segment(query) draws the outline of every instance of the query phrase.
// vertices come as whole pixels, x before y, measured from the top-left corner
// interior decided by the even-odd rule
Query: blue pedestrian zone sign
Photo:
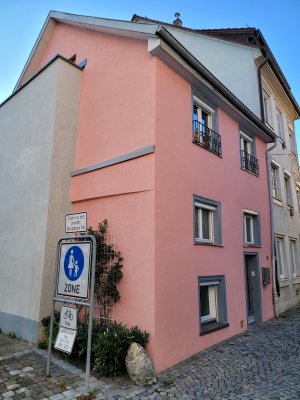
[[[72,297],[84,299],[88,298],[89,281],[91,258],[91,242],[75,242],[73,243],[65,243],[61,244],[59,265],[59,269],[57,285],[57,294]]]

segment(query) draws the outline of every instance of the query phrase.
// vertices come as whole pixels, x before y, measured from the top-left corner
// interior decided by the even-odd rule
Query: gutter
[[[202,64],[186,49],[173,37],[171,33],[166,30],[162,25],[157,30],[156,35],[161,38],[178,54],[190,65],[197,71],[214,87],[232,104],[253,123],[273,142],[276,137],[276,135],[251,111],[228,89]]]
[[[278,295],[276,285],[276,276],[277,278],[275,259],[276,261],[275,250],[275,243],[274,220],[273,202],[272,187],[271,164],[270,154],[268,153],[277,146],[277,136],[275,142],[270,148],[266,150],[267,170],[268,181],[269,197],[270,208],[271,236],[271,250],[272,272],[272,293],[275,316],[277,319],[279,316],[278,299]]]

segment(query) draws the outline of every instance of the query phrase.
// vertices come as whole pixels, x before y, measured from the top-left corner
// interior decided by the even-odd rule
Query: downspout
[[[276,276],[275,253],[275,243],[274,220],[273,203],[272,186],[271,165],[271,161],[269,153],[272,150],[277,146],[277,136],[275,142],[273,146],[266,150],[267,170],[268,181],[269,195],[270,213],[271,231],[271,251],[272,273],[272,293],[274,308],[275,316],[277,319],[279,315],[278,302],[278,296],[276,286]],[[268,52],[264,61],[259,65],[258,70],[258,80],[260,101],[261,113],[261,118],[263,123],[265,124],[265,116],[263,102],[263,93],[262,82],[261,71],[264,66],[268,61],[270,57]]]
[[[279,315],[278,302],[278,297],[276,285],[276,271],[275,258],[276,260],[275,253],[275,243],[274,220],[273,204],[272,186],[271,165],[271,161],[269,152],[274,149],[277,145],[277,136],[275,142],[273,146],[266,150],[267,168],[268,183],[269,193],[270,213],[271,231],[271,250],[272,272],[272,293],[275,315],[277,319]]]

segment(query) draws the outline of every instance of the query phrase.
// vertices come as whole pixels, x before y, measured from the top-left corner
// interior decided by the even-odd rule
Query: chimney
[[[182,27],[182,20],[178,17],[180,17],[180,13],[178,12],[176,12],[175,15],[176,19],[173,21],[173,25],[177,26]]]

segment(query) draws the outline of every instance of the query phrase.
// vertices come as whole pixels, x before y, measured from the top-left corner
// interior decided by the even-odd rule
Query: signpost
[[[77,332],[77,309],[72,307],[62,307],[61,311],[60,322],[60,327],[59,331],[54,347],[55,349],[71,354],[72,350],[75,340]]]
[[[63,306],[61,310],[60,327],[58,335],[56,339],[54,348],[69,353],[71,353],[76,336],[77,328],[77,310],[74,306],[80,306],[89,307],[89,317],[86,365],[85,388],[88,392],[90,369],[91,341],[93,317],[94,294],[95,274],[96,252],[96,238],[92,235],[84,235],[77,237],[64,237],[59,240],[57,246],[57,251],[56,270],[53,288],[52,308],[50,326],[47,365],[47,375],[50,376],[50,369],[52,345],[55,304],[56,302],[67,304],[72,306]]]
[[[82,213],[78,213],[70,214],[66,215],[65,224],[65,232],[68,233],[82,232],[86,232],[87,228],[87,213],[85,212],[80,212]]]

